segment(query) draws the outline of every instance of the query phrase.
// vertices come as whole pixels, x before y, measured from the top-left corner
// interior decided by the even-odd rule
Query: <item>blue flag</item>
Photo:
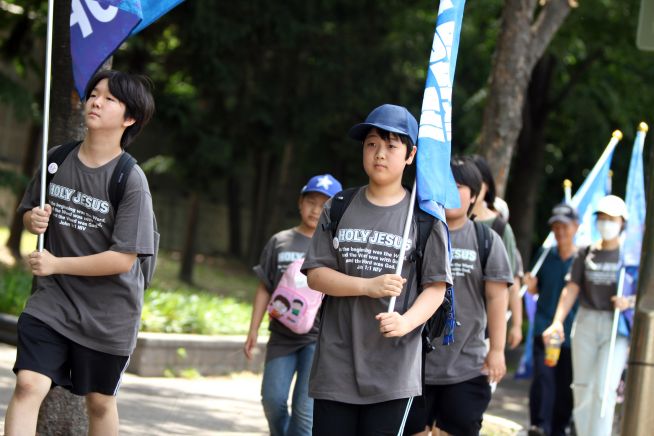
[[[636,294],[639,268],[646,213],[646,201],[644,177],[643,150],[647,127],[643,122],[638,130],[633,146],[627,182],[625,202],[627,207],[628,217],[624,232],[624,241],[622,247],[622,266],[625,270],[625,278],[623,286],[623,296],[632,296]],[[634,309],[627,309],[621,313],[619,324],[619,333],[624,336],[629,336],[633,322]]]
[[[586,246],[598,241],[600,237],[596,227],[596,217],[595,213],[597,202],[610,193],[609,188],[609,174],[613,153],[617,144],[622,137],[621,132],[617,131],[613,133],[612,138],[606,148],[593,168],[578,190],[572,198],[571,205],[577,210],[580,225],[575,237],[575,241],[578,246]]]
[[[99,68],[128,37],[150,24],[174,6],[182,1],[180,0],[72,0],[71,6],[70,29],[70,43],[75,87],[80,97],[84,99],[84,91],[88,82]]]
[[[131,35],[133,35],[141,31],[184,0],[140,0],[142,11],[142,20],[137,27],[132,30]]]
[[[465,0],[440,2],[436,23],[436,28],[431,51],[418,133],[417,156],[416,193],[420,208],[446,224],[445,208],[455,208],[460,206],[459,194],[450,168],[451,140],[452,90]],[[447,345],[453,342],[456,323],[454,289],[451,287],[446,290],[446,297],[451,303],[443,336],[443,344]]]
[[[457,56],[465,0],[453,0],[440,2],[430,59],[420,119],[417,153],[417,198],[421,209],[444,222],[445,218],[444,208],[455,208],[460,206],[459,194],[450,168],[451,146],[451,137],[452,93],[456,60]]]

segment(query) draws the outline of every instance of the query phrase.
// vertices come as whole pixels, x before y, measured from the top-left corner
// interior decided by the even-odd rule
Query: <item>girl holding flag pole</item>
[[[571,332],[573,372],[574,419],[577,435],[610,436],[613,422],[613,410],[616,399],[616,391],[627,356],[629,341],[627,337],[621,336],[616,339],[612,356],[608,355],[612,325],[612,317],[614,309],[624,310],[633,306],[633,299],[616,295],[621,250],[620,235],[628,218],[627,208],[623,200],[613,195],[608,195],[599,201],[595,213],[597,217],[597,229],[601,236],[601,242],[580,250],[567,277],[567,283],[561,294],[552,324],[543,333],[543,339],[546,344],[555,333],[561,338],[565,338],[563,322],[575,302],[579,299],[579,309]],[[610,413],[600,416],[601,398],[608,404]],[[605,389],[604,383],[611,384]],[[611,357],[611,365],[606,364]]]

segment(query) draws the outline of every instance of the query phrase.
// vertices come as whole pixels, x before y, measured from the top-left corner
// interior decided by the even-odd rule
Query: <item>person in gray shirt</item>
[[[435,220],[425,248],[421,283],[417,283],[414,261],[417,226],[414,221],[406,246],[406,255],[402,260],[402,275],[395,274],[395,268],[403,241],[403,230],[409,204],[409,192],[402,186],[401,181],[405,167],[413,162],[418,129],[417,121],[404,107],[386,104],[373,110],[364,123],[355,125],[349,132],[350,137],[363,143],[363,166],[369,182],[357,192],[340,220],[334,238],[330,231],[317,231],[314,235],[303,266],[312,288],[325,293],[319,336],[310,378],[309,393],[314,399],[314,435],[396,435],[410,398],[421,394],[421,327],[442,303],[446,289],[452,282],[448,256],[448,234],[444,222]],[[332,199],[325,204],[318,228],[329,229]],[[394,313],[388,312],[389,297],[398,297]],[[424,289],[418,294],[418,285]]]
[[[509,290],[513,277],[507,254],[500,237],[493,231],[484,227],[487,240],[479,240],[476,226],[485,226],[480,223],[475,223],[468,218],[480,191],[482,177],[471,158],[452,158],[451,168],[458,187],[461,204],[460,208],[446,210],[447,223],[450,230],[452,249],[452,270],[456,303],[456,318],[460,325],[456,330],[456,341],[448,346],[439,345],[426,357],[425,388],[421,401],[414,401],[404,434],[427,434],[432,426],[453,435],[478,435],[481,428],[482,419],[491,397],[490,383],[499,383],[506,371],[504,352],[506,333],[505,313],[507,309]],[[487,244],[489,249],[484,260],[480,244]],[[485,343],[485,330],[489,336],[490,350]]]
[[[136,164],[128,174],[122,199],[114,209],[108,187],[113,171],[127,147],[154,113],[154,102],[146,79],[116,71],[106,70],[98,73],[90,80],[85,93],[85,119],[87,133],[83,141],[73,149],[59,166],[51,162],[47,169],[54,176],[48,186],[45,208],[39,206],[40,185],[38,176],[31,181],[18,209],[27,230],[35,234],[46,234],[44,251],[30,253],[28,263],[36,278],[35,289],[18,321],[17,356],[15,366],[16,386],[6,414],[5,431],[7,435],[35,433],[39,407],[52,385],[58,385],[86,398],[90,428],[101,434],[118,434],[118,416],[116,396],[120,381],[136,343],[143,301],[144,279],[139,258],[155,255],[154,217],[148,183],[142,170]]]
[[[271,333],[267,345],[261,393],[264,412],[268,423],[271,436],[292,435],[296,436],[311,435],[313,402],[308,393],[308,380],[318,332],[319,317],[316,318],[313,328],[305,334],[296,333],[274,318],[270,317],[269,329]],[[253,269],[260,281],[255,293],[250,328],[244,347],[244,353],[248,359],[252,359],[260,325],[272,296],[289,264],[298,259],[303,258],[315,231],[325,202],[342,189],[341,183],[329,174],[313,176],[301,190],[298,202],[300,221],[298,226],[281,231],[272,236],[262,251],[259,262]],[[295,380],[290,415],[288,408],[289,391],[295,375]]]
[[[567,283],[561,294],[552,323],[542,334],[545,345],[555,333],[562,341],[565,337],[563,322],[578,298],[579,308],[571,331],[573,376],[574,424],[577,434],[607,436],[611,434],[618,386],[627,357],[629,342],[629,337],[617,335],[613,355],[609,355],[614,309],[624,310],[635,305],[634,297],[617,297],[617,283],[620,264],[620,234],[628,217],[626,205],[622,199],[611,194],[599,200],[595,213],[597,217],[597,228],[602,238],[600,242],[580,250],[566,279]],[[600,414],[605,391],[604,386],[607,379],[610,384],[607,397],[608,413]],[[609,358],[611,361],[611,373],[607,375]]]

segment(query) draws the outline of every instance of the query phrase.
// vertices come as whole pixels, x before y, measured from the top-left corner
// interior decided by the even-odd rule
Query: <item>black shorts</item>
[[[13,370],[16,374],[21,370],[30,370],[44,375],[50,378],[53,386],[60,386],[69,390],[74,394],[82,396],[94,392],[106,395],[116,395],[124,372],[129,362],[129,356],[119,356],[101,352],[87,348],[68,339],[54,330],[44,323],[33,316],[23,313],[19,318],[17,325],[18,340],[16,361]]]
[[[397,436],[408,402],[408,398],[377,403],[362,405],[350,404],[326,400],[314,399],[312,436],[380,436],[384,435]]]
[[[404,435],[409,435],[424,431],[426,427],[431,427],[435,424],[438,428],[450,434],[458,436],[476,435],[480,432],[484,413],[489,405],[491,397],[491,390],[486,376],[481,376],[462,382],[449,385],[426,385],[423,396],[414,399],[405,429]]]

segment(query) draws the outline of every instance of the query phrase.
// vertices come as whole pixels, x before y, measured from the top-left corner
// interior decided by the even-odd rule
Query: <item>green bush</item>
[[[141,331],[173,333],[214,334],[247,334],[252,308],[251,304],[232,298],[197,289],[168,289],[152,288],[145,292]],[[0,269],[0,312],[19,315],[23,309],[31,291],[31,274],[19,267]],[[262,326],[261,333],[265,332],[265,326]]]
[[[1,269],[2,273],[0,276],[0,312],[18,316],[22,311],[29,296],[31,291],[32,281],[32,276],[19,267],[14,267],[6,269]]]
[[[251,312],[251,304],[240,302],[235,299],[187,289],[181,289],[173,291],[164,291],[153,289],[146,291],[142,320],[141,330],[151,332],[182,333],[213,334],[247,334]]]

